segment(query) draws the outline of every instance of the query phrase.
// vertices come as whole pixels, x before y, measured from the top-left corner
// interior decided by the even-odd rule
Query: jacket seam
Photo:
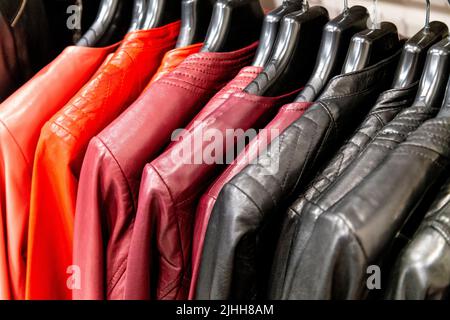
[[[100,143],[104,146],[108,153],[114,161],[117,167],[120,171],[123,178],[126,182],[129,193],[131,195],[133,194],[130,183],[119,162],[113,153],[108,146],[103,140],[100,136],[95,136],[94,139],[98,139]],[[134,197],[130,197],[132,198],[133,206],[133,212],[135,212],[136,208],[136,203],[135,205]]]
[[[0,122],[5,129],[8,134],[14,142],[16,146],[19,150],[26,164],[28,169],[32,168],[31,167],[31,165],[28,161],[23,150],[16,139],[12,133],[3,121],[3,120],[0,119]]]
[[[345,215],[339,212],[338,213],[334,213],[337,218],[342,221],[351,232],[353,239],[355,239],[358,244],[359,247],[364,256],[365,261],[369,261],[369,259],[361,240],[357,234],[355,229],[354,229],[352,224],[345,216]],[[327,214],[331,214],[329,213],[324,213]]]
[[[182,270],[179,275],[175,279],[171,281],[165,286],[159,289],[161,292],[165,292],[165,296],[171,292],[175,287],[179,280],[183,278],[186,271],[186,261],[184,261],[184,249],[182,245],[181,237],[181,233],[178,216],[177,210],[172,192],[166,182],[158,171],[153,165],[154,164],[149,164],[155,174],[157,174],[160,180],[165,187],[169,195],[171,202],[171,207],[173,207],[173,212],[176,218],[176,224],[178,237],[177,239],[178,245],[182,255],[183,259],[181,259],[182,263],[181,269]],[[172,286],[172,289],[166,289]],[[168,290],[170,292],[166,292]]]
[[[228,182],[229,186],[233,187],[236,189],[250,201],[256,208],[260,217],[264,217],[263,211],[262,210],[251,196],[246,193],[243,189],[238,186],[233,182]],[[261,187],[262,185],[252,177],[249,175],[245,173],[243,173],[243,174],[251,179],[256,181]],[[263,188],[267,193],[267,191],[263,186]],[[273,198],[272,201],[274,201]],[[276,202],[273,203],[276,204]]]

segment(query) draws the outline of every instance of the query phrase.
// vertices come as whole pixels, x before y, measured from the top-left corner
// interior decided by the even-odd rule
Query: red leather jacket
[[[192,125],[188,133],[184,134],[182,139],[145,167],[140,190],[138,210],[129,252],[125,299],[187,299],[191,276],[190,270],[192,235],[196,205],[201,194],[222,167],[209,162],[210,159],[202,159],[211,141],[204,140],[198,145],[193,139],[210,130],[214,130],[215,135],[221,142],[214,155],[219,161],[228,152],[234,151],[235,144],[229,145],[226,141],[230,141],[228,129],[238,129],[263,128],[280,106],[294,99],[298,91],[279,97],[263,97],[250,95],[242,91],[231,95],[213,110],[206,114],[200,124]],[[238,133],[237,140],[241,140],[244,136]]]
[[[86,149],[91,138],[97,134],[122,113],[141,93],[159,66],[164,54],[174,47],[181,23],[177,22],[160,28],[129,33],[121,45],[107,63],[71,100],[68,104],[48,121],[42,130],[37,149],[34,163],[30,209],[30,222],[28,238],[28,250],[26,299],[72,299],[71,289],[78,288],[79,279],[87,275],[79,272],[77,266],[73,266],[72,258],[73,236],[73,220],[79,174]]]
[[[75,220],[74,251],[74,264],[80,267],[83,275],[80,290],[73,290],[73,299],[123,299],[125,283],[128,252],[135,218],[141,175],[145,164],[153,160],[170,141],[172,133],[177,129],[186,126],[216,92],[226,85],[231,78],[238,73],[240,68],[251,63],[256,49],[256,44],[240,50],[227,53],[199,53],[190,56],[174,70],[151,84],[135,103],[108,127],[91,141],[85,157],[80,177]]]
[[[295,121],[303,115],[303,114],[312,103],[292,103],[282,107],[276,116],[265,128],[264,134],[259,134],[255,139],[251,141],[247,147],[227,168],[216,180],[202,197],[200,201],[196,212],[195,219],[192,250],[192,279],[189,294],[189,299],[194,299],[195,294],[196,282],[199,270],[203,245],[210,216],[217,198],[222,188],[251,162],[259,156],[276,137]]]
[[[62,108],[93,75],[107,56],[117,48],[117,45],[106,48],[71,47],[64,50],[53,62],[43,69],[31,80],[18,90],[0,106],[0,190],[0,207],[1,215],[4,220],[0,222],[0,232],[4,232],[4,236],[0,236],[0,257],[4,256],[7,260],[0,262],[0,299],[25,299],[26,257],[23,253],[27,251],[27,237],[32,171],[32,166],[41,128],[58,110]]]

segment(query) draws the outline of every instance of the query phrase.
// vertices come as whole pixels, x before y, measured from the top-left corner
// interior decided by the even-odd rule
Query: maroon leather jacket
[[[172,72],[151,85],[133,105],[100,134],[91,140],[84,161],[80,179],[75,220],[74,249],[74,264],[80,267],[83,275],[81,289],[74,291],[73,298],[94,300],[109,299],[123,299],[128,252],[135,218],[141,175],[145,164],[153,160],[170,141],[173,131],[186,126],[215,93],[225,86],[239,71],[242,67],[251,63],[257,47],[257,43],[237,51],[224,53],[199,53],[190,56]]]
[[[262,129],[267,124],[281,106],[293,100],[298,91],[279,97],[262,97],[250,95],[240,90],[217,104],[214,98],[209,102],[216,108],[206,107],[211,111],[203,116],[201,124],[192,125],[187,133],[160,156],[145,167],[139,195],[139,203],[128,260],[125,298],[134,300],[157,299],[187,299],[191,278],[191,250],[196,207],[200,197],[210,183],[220,172],[224,168],[204,155],[214,155],[216,160],[233,159],[228,152],[234,152],[236,141],[242,141],[243,135],[237,135],[237,139],[230,139],[228,129]],[[212,141],[205,137],[214,132],[215,152],[208,151]],[[203,137],[199,144],[195,137]],[[255,78],[255,74],[248,82]]]

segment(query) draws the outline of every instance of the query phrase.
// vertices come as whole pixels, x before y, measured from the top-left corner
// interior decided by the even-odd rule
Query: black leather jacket
[[[365,148],[374,138],[382,128],[388,124],[399,112],[406,108],[411,106],[417,93],[418,82],[402,89],[393,89],[383,92],[379,97],[375,105],[363,123],[355,133],[316,177],[311,185],[308,189],[296,202],[294,206],[296,212],[301,212],[303,207],[310,201],[320,196],[344,171],[361,153]]]
[[[450,179],[447,180],[427,214],[425,219],[411,242],[405,249],[397,261],[393,274],[389,283],[389,287],[386,298],[398,300],[424,300],[428,299],[439,300],[449,298],[450,290]]]
[[[0,103],[32,76],[49,61],[49,49],[47,16],[41,0],[0,0],[0,7]]]
[[[428,299],[438,300],[445,299],[450,297],[450,178],[443,185],[439,193],[427,213],[424,220],[410,242],[398,258],[391,277],[386,295],[386,299],[405,300],[423,300]],[[449,79],[446,96],[441,114],[445,112],[446,116],[450,116],[450,79]]]
[[[278,234],[279,219],[289,203],[289,198],[303,188],[323,159],[328,158],[345,138],[355,129],[374,104],[379,93],[386,89],[386,85],[391,82],[399,54],[362,71],[335,77],[329,84],[317,103],[310,107],[306,113],[281,134],[260,158],[257,164],[251,164],[225,186],[218,198],[209,223],[204,245],[195,299],[251,299],[264,297],[268,280],[274,247]]]
[[[301,197],[289,210],[284,221],[276,255],[281,258],[276,260],[272,274],[270,297],[274,299],[286,298],[289,291],[286,287],[290,285],[296,275],[298,265],[300,260],[305,259],[303,255],[306,244],[314,229],[320,216],[334,205],[361,182],[383,162],[390,153],[425,121],[435,116],[439,110],[436,102],[438,98],[427,106],[421,101],[417,101],[411,106],[403,110],[390,122],[379,131],[375,137],[357,157],[351,163],[347,162],[347,167],[341,170],[340,177],[329,183],[328,187],[315,189],[312,196]],[[289,256],[289,264],[282,262]]]
[[[269,296],[273,299],[281,299],[284,295],[284,288],[292,279],[295,274],[295,268],[301,258],[305,243],[308,239],[314,227],[317,218],[341,198],[358,182],[372,170],[392,149],[386,149],[370,144],[373,140],[381,142],[389,141],[392,147],[398,142],[402,141],[410,131],[418,127],[422,122],[436,114],[438,109],[411,105],[417,91],[417,83],[408,88],[401,90],[389,90],[380,95],[376,105],[356,134],[343,146],[334,158],[316,178],[313,183],[308,189],[289,209],[284,220],[276,255],[278,257],[274,262]],[[390,124],[386,125],[401,109],[405,109]],[[362,151],[368,145],[368,150]],[[360,157],[354,162],[359,155]],[[412,121],[413,117],[416,121]]]
[[[388,252],[396,236],[408,220],[427,193],[439,180],[448,167],[450,156],[450,116],[442,114],[426,122],[393,151],[389,155],[382,164],[334,206],[319,216],[312,232],[304,247],[302,257],[295,266],[295,271],[291,282],[286,284],[284,297],[288,299],[362,299],[367,295],[366,281],[368,266],[381,263],[384,254]]]

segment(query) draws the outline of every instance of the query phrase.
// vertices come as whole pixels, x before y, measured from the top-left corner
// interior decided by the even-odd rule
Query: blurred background
[[[405,36],[411,36],[418,32],[424,26],[425,18],[425,0],[378,0],[378,11],[380,21],[390,21],[396,24],[400,33]],[[450,6],[447,0],[431,0],[432,9],[431,14],[431,21],[435,20],[439,20],[450,25]],[[328,9],[331,17],[337,16],[342,10],[344,2],[343,0],[309,0],[310,5],[321,5]],[[356,5],[362,5],[368,8],[372,13],[373,4],[374,0],[349,0],[349,6]],[[282,3],[282,0],[262,0],[264,8],[271,9]]]

